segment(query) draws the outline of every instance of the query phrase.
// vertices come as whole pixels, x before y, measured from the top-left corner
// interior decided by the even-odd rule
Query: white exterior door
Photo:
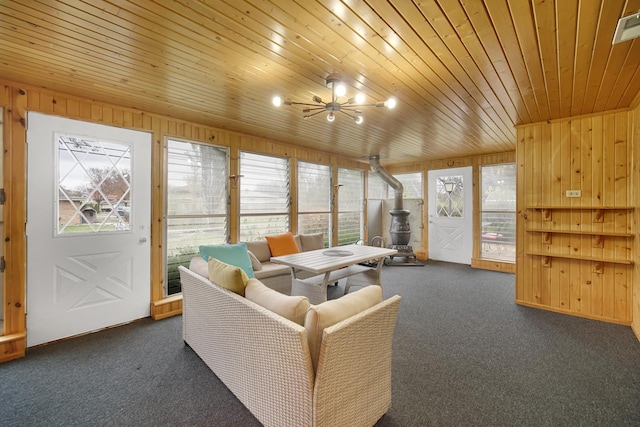
[[[33,346],[150,316],[150,275],[151,137],[148,133],[72,120],[30,112],[28,116],[27,140],[28,144],[27,253],[27,346]]]
[[[468,167],[439,170],[432,170],[428,172],[428,184],[429,200],[428,204],[429,226],[429,259],[465,264],[471,264],[473,246],[472,177],[472,168]]]

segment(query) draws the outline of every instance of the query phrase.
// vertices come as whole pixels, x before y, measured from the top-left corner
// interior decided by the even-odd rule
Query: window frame
[[[224,232],[220,239],[211,239],[211,244],[225,243],[229,241],[230,208],[228,203],[224,203],[225,207],[224,213],[197,214],[190,215],[176,214],[169,214],[169,195],[170,188],[169,184],[170,174],[169,155],[170,145],[171,141],[183,144],[191,144],[206,147],[210,147],[223,153],[225,157],[225,169],[222,175],[227,178],[230,168],[230,148],[225,146],[210,144],[204,142],[166,136],[165,135],[163,149],[163,162],[164,166],[163,177],[164,188],[163,223],[163,273],[164,281],[163,290],[165,297],[174,295],[180,292],[169,293],[170,289],[169,271],[170,267],[169,258],[169,224],[172,219],[222,218],[224,218]],[[224,178],[223,182],[225,195],[224,200],[228,201],[230,196],[230,188],[228,180]]]
[[[291,193],[292,178],[291,169],[291,159],[288,157],[261,153],[244,150],[240,150],[238,156],[238,169],[240,178],[240,182],[238,190],[238,208],[237,212],[238,224],[238,237],[239,241],[249,241],[263,238],[265,235],[283,233],[291,230],[291,220],[292,216],[291,207],[292,202]],[[244,168],[243,163],[243,156],[252,156],[277,159],[285,165],[286,175],[284,187],[287,189],[286,196],[279,202],[284,204],[285,210],[281,211],[268,211],[243,213],[243,197],[244,193],[243,189],[250,177]],[[248,218],[251,217],[255,218],[266,217],[284,217],[284,227],[272,229],[262,229],[258,234],[250,233],[243,235],[243,218]],[[260,182],[260,177],[256,179]]]

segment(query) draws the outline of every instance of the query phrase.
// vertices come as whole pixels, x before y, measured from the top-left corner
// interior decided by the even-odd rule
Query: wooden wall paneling
[[[152,136],[152,180],[151,199],[152,203],[151,212],[151,223],[150,238],[151,258],[152,262],[151,267],[151,315],[155,320],[158,317],[156,301],[161,301],[165,296],[165,283],[164,264],[161,262],[153,262],[153,260],[162,260],[164,257],[164,212],[165,200],[164,187],[165,177],[164,173],[165,169],[165,159],[164,138],[162,132],[162,121],[157,118],[153,118],[149,117],[150,121],[146,127],[151,130]]]
[[[524,191],[525,155],[526,143],[525,132],[523,127],[516,127],[516,187],[518,196],[516,199],[516,254],[515,301],[523,301],[524,297],[524,289],[526,280],[525,275],[530,269],[530,263],[531,257],[524,254],[527,249],[526,229],[528,219],[531,214],[530,210],[526,208],[526,196]]]
[[[549,129],[548,134],[551,153],[549,160],[549,176],[550,180],[549,187],[549,206],[560,206],[562,202],[562,145],[560,144],[562,127],[560,123],[556,122],[552,122],[549,126],[544,126]],[[566,292],[563,288],[565,282],[564,269],[557,265],[551,271],[551,285],[550,306],[560,309],[566,304]],[[558,234],[551,236],[552,241],[561,246],[567,245],[568,235]],[[555,229],[558,218],[563,213],[555,212],[555,221],[551,222],[547,222],[548,228]],[[562,264],[566,260],[556,260]]]
[[[591,169],[590,164],[590,145],[589,130],[590,122],[589,117],[571,121],[572,133],[571,137],[572,155],[572,164],[571,189],[581,190],[581,197],[572,198],[572,206],[580,207],[591,206],[589,182],[586,178],[586,171]],[[590,313],[591,303],[591,288],[594,263],[587,261],[580,263],[580,282],[578,283],[580,308],[582,312]],[[579,232],[586,233],[590,232],[591,211],[579,209],[572,212],[572,228]],[[587,234],[573,234],[575,252],[584,257],[590,257],[592,253],[592,236]]]
[[[26,266],[24,262],[26,251],[26,239],[24,234],[26,213],[26,126],[26,119],[28,92],[20,88],[5,86],[4,98],[7,103],[3,105],[5,109],[4,142],[4,163],[5,179],[4,183],[6,195],[4,214],[5,228],[4,250],[6,265],[4,276],[4,334],[0,339],[0,363],[24,356],[26,349],[26,315],[25,311],[26,291],[25,286],[19,286],[26,281]]]
[[[570,264],[574,261],[567,259],[558,260],[557,267],[560,272],[557,285],[559,289],[559,305],[554,307],[566,312],[570,310],[571,300],[571,293],[570,270]]]
[[[543,263],[537,262],[533,264],[535,269],[534,275],[538,275],[538,279],[532,283],[532,291],[531,300],[536,303],[541,304],[543,300],[546,300],[549,293],[549,271],[552,270]],[[542,139],[542,126],[531,127],[530,145],[528,149],[532,152],[532,156],[531,160],[533,165],[540,165],[544,161],[542,155],[542,149],[544,142]],[[535,205],[543,205],[544,198],[543,191],[543,185],[545,172],[542,169],[537,171],[533,168],[529,168],[531,183],[530,189]],[[535,252],[540,252],[540,246],[545,246],[539,238],[535,238],[536,245],[538,247]]]
[[[633,296],[629,290],[633,283],[633,265],[616,263],[633,261],[633,238],[628,235],[633,228],[630,185],[633,150],[630,143],[632,129],[629,112],[616,112],[603,115],[593,115],[518,127],[518,191],[528,208],[517,229],[525,251],[540,255],[524,255],[516,269],[516,301],[520,303],[576,315],[619,323],[628,324],[633,320],[630,306]],[[569,198],[565,196],[566,190],[582,190],[581,197]],[[603,262],[602,259],[611,259],[617,262]],[[544,148],[545,141],[549,141],[550,147]]]
[[[629,180],[629,161],[631,158],[628,151],[629,147],[627,112],[614,113],[615,121],[614,151],[615,159],[615,206],[629,206],[630,202],[628,195],[630,191]]]
[[[634,248],[633,255],[634,267],[633,274],[632,297],[631,311],[632,319],[632,330],[640,341],[640,244],[639,240],[640,220],[640,101],[631,113],[633,126],[632,143],[631,142],[633,164],[632,175],[633,195],[632,204],[635,208],[633,215],[632,233],[636,240],[633,242]]]

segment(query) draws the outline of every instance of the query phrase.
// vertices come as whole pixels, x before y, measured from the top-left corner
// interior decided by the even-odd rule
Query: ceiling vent
[[[640,13],[635,14],[619,19],[615,32],[614,37],[612,44],[614,44],[625,41],[640,37]]]

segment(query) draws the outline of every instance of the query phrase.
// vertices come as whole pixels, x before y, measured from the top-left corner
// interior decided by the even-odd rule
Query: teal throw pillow
[[[254,278],[255,276],[252,268],[251,261],[249,257],[246,243],[242,242],[243,243],[219,245],[205,245],[199,246],[200,255],[204,260],[209,261],[209,256],[225,263],[238,267],[245,271],[245,272],[249,278]]]

